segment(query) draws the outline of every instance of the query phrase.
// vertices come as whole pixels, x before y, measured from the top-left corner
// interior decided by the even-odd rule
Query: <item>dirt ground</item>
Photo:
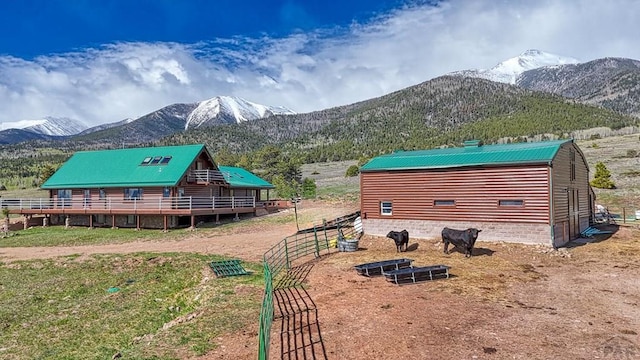
[[[572,247],[556,251],[547,247],[493,242],[480,236],[473,257],[469,258],[458,252],[443,255],[441,242],[436,239],[411,239],[407,253],[397,253],[393,240],[364,235],[356,252],[336,252],[302,265],[305,283],[303,291],[308,297],[305,301],[313,316],[302,319],[297,326],[275,320],[271,337],[271,359],[583,359],[640,359],[640,230],[633,227],[610,227],[615,233],[576,243]],[[240,227],[232,232],[211,236],[195,233],[189,239],[171,242],[145,242],[116,245],[46,248],[0,248],[0,261],[58,256],[67,254],[126,253],[141,251],[185,251],[234,256],[249,261],[259,261],[266,250],[295,231],[295,225],[270,225]],[[450,267],[451,278],[397,286],[382,277],[364,277],[354,270],[354,265],[396,258],[412,258],[414,267],[442,264]],[[257,319],[255,324],[240,332],[213,339],[220,347],[200,359],[257,359]],[[337,216],[351,212],[354,207],[307,203],[300,212],[308,212],[310,218]],[[282,329],[296,332],[309,330],[313,344],[282,345],[281,336]]]

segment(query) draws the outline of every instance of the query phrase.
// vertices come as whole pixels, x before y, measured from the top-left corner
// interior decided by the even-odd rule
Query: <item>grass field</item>
[[[250,276],[216,279],[207,263],[222,258],[189,254],[156,254],[143,253],[132,255],[96,255],[78,262],[73,256],[51,260],[28,261],[0,264],[0,311],[0,359],[109,359],[120,353],[124,359],[180,359],[204,354],[215,346],[210,340],[218,335],[235,331],[255,322],[259,313],[262,291],[261,265],[255,264],[242,264],[253,272]]]

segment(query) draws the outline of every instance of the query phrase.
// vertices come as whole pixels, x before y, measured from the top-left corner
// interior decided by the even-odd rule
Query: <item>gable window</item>
[[[522,200],[499,200],[498,202],[499,206],[505,206],[510,207],[508,206],[515,207],[521,207],[524,205],[524,201]]]
[[[143,188],[125,188],[124,191],[124,199],[127,200],[138,200],[142,199],[143,192]]]
[[[392,202],[390,201],[383,201],[381,202],[380,203],[380,211],[381,215],[392,215]]]
[[[434,206],[455,206],[455,200],[451,200],[445,199],[447,200],[434,200]]]
[[[574,149],[570,149],[570,181],[575,181],[576,179],[576,156],[575,151]]]

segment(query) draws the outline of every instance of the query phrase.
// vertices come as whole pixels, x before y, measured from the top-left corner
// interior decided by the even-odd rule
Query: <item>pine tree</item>
[[[603,162],[597,162],[595,166],[596,171],[594,175],[594,179],[590,183],[590,185],[597,188],[606,189],[611,189],[615,188],[615,185],[611,179],[611,174],[609,170],[608,170]]]

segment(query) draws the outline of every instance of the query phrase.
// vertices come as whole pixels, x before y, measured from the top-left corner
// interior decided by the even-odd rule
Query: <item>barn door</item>
[[[569,216],[569,235],[570,239],[574,239],[578,237],[580,233],[580,227],[579,216],[580,212],[579,205],[579,193],[578,189],[569,189],[568,193],[569,199],[568,198]]]

